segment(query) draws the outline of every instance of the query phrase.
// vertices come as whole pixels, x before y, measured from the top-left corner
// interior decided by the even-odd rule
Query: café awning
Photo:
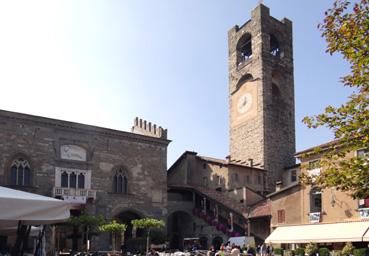
[[[70,215],[70,204],[64,201],[40,195],[12,189],[0,186],[0,229],[17,226],[19,221],[22,221],[22,224],[31,225],[36,225],[56,223],[66,221]]]
[[[320,223],[303,225],[285,226],[277,227],[269,236],[265,241],[267,243],[281,244],[284,243],[321,243],[344,242],[352,242],[369,241],[369,221],[359,221],[357,222],[326,223],[328,224]]]

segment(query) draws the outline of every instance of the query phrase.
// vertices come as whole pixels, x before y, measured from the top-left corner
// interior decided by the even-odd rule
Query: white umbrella
[[[25,225],[35,225],[56,223],[66,221],[70,216],[69,203],[54,198],[43,196],[37,194],[29,193],[0,186],[0,228],[16,226],[20,220]]]

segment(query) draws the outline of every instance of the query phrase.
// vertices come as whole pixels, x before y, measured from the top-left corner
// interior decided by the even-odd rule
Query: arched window
[[[77,177],[75,173],[73,171],[70,175],[69,186],[71,188],[76,188],[76,181],[77,183],[76,177]]]
[[[13,161],[10,168],[10,185],[26,186],[30,186],[31,184],[31,169],[28,161],[22,158],[18,158]]]
[[[113,192],[116,193],[124,194],[128,194],[128,182],[126,173],[122,169],[118,169],[120,170],[117,170],[113,178]]]
[[[316,212],[321,212],[322,208],[322,194],[321,189],[317,187],[313,187],[310,192],[310,211],[311,213]]]
[[[252,57],[252,53],[251,34],[247,33],[243,35],[238,42],[236,47],[237,55],[237,65],[239,65],[243,63]]]
[[[61,187],[67,188],[69,187],[68,180],[68,176],[67,172],[64,171],[61,175]]]
[[[271,34],[270,37],[270,53],[275,56],[279,56],[281,55],[281,51],[279,43],[277,39],[274,35]]]
[[[117,193],[122,193],[123,179],[122,175],[118,175],[117,191]]]
[[[85,188],[85,175],[82,173],[81,172],[78,176],[78,188],[82,188],[81,189]]]
[[[124,194],[128,194],[127,180],[126,176],[123,176],[123,182],[122,186],[123,184],[122,193]]]
[[[249,73],[245,74],[245,75],[241,77],[236,86],[236,90],[237,90],[245,83],[249,81],[253,80],[253,76],[250,74]]]

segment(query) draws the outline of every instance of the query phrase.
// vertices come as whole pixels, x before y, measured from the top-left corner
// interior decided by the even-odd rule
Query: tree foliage
[[[124,232],[126,230],[127,226],[124,224],[119,223],[114,220],[113,220],[109,223],[107,223],[100,226],[99,229],[102,232],[119,233]]]
[[[310,117],[306,117],[302,120],[310,128],[315,128],[323,126],[327,127],[334,132],[335,139],[338,139],[338,143],[333,143],[328,149],[323,151],[323,157],[321,162],[324,170],[321,174],[313,179],[307,175],[303,175],[302,180],[305,184],[313,184],[322,187],[335,187],[340,190],[349,192],[354,198],[364,198],[369,197],[369,166],[367,157],[347,157],[348,153],[360,149],[364,149],[368,148],[369,138],[369,0],[363,0],[354,2],[347,0],[335,0],[332,7],[326,11],[324,20],[319,26],[323,36],[326,40],[327,44],[327,52],[331,54],[337,53],[342,55],[345,60],[350,64],[350,73],[342,78],[342,82],[344,86],[352,88],[353,92],[348,98],[347,102],[338,107],[330,106],[326,107],[324,113]]]
[[[83,226],[87,226],[91,228],[97,227],[103,224],[105,221],[102,215],[96,215],[98,216],[90,215],[84,213],[79,216],[73,216],[69,218],[68,223],[69,225],[78,227]]]
[[[131,221],[132,225],[137,228],[147,229],[148,228],[162,228],[166,225],[165,224],[163,220],[159,220],[152,218],[143,218],[141,219],[136,219]]]

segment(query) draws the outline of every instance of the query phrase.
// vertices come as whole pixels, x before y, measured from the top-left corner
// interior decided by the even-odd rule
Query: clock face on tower
[[[248,81],[239,87],[239,89],[231,95],[231,124],[233,127],[244,124],[252,118],[256,117],[257,113],[257,81]]]
[[[252,105],[252,95],[249,93],[245,93],[238,99],[237,106],[237,110],[239,114],[243,114],[250,110],[250,109]]]

